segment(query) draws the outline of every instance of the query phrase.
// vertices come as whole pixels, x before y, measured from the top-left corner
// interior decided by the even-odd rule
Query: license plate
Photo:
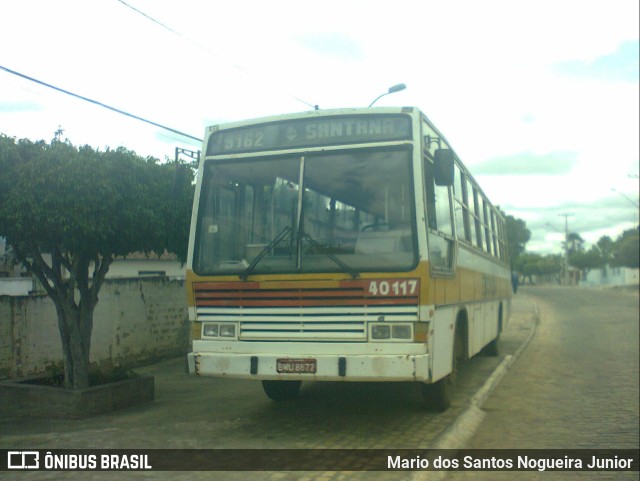
[[[277,373],[292,373],[290,374],[302,373],[315,374],[317,369],[316,359],[296,359],[282,358],[277,360]]]

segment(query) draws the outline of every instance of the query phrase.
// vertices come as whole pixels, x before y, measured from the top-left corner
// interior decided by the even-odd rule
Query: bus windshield
[[[414,267],[418,259],[416,243],[410,151],[407,147],[382,150],[355,150],[227,161],[209,160],[205,163],[198,217],[194,263],[194,270],[199,274],[255,274],[301,272],[348,272],[354,276],[363,271],[408,270]]]

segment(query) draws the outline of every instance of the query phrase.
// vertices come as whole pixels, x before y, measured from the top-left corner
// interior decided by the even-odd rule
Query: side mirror
[[[438,149],[435,151],[434,162],[434,176],[435,184],[439,186],[452,186],[454,183],[454,159],[453,152],[449,149]]]

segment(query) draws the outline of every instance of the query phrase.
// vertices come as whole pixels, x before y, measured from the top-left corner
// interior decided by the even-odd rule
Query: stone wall
[[[107,279],[102,287],[95,313],[90,357],[92,364],[130,367],[184,354],[188,351],[189,327],[186,305],[184,281],[164,278],[138,279]],[[0,296],[0,378],[19,378],[32,376],[44,372],[55,366],[62,366],[62,352],[54,303],[46,296],[22,296],[16,297]]]

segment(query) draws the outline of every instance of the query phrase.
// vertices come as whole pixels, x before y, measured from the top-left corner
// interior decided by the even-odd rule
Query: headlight
[[[205,324],[204,327],[203,331],[203,335],[207,337],[218,337],[219,329],[219,325],[217,324]]]
[[[236,323],[205,323],[203,329],[202,334],[204,338],[236,338]]]
[[[411,324],[380,323],[370,324],[370,339],[373,340],[404,341],[413,341],[413,330]]]
[[[396,339],[411,339],[411,327],[408,325],[393,325],[392,328],[392,337]]]
[[[231,338],[235,337],[235,324],[220,324],[219,335],[221,337],[227,337],[227,338],[231,337]]]
[[[371,329],[371,335],[373,339],[389,339],[391,336],[391,330],[389,325],[373,325]]]

